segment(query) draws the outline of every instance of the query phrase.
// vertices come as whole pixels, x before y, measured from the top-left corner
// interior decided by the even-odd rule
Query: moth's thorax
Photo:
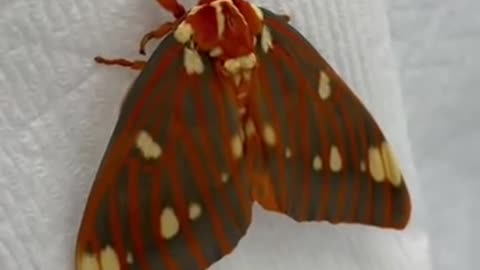
[[[185,45],[185,64],[187,73],[192,74],[194,73],[201,74],[204,68],[202,60],[202,56],[206,56],[214,60],[216,66],[221,68],[225,75],[234,78],[236,82],[248,78],[249,71],[253,69],[257,63],[257,58],[255,54],[255,49],[258,37],[263,33],[263,15],[260,9],[254,5],[244,0],[201,0],[196,6],[191,9],[180,23],[174,32],[176,40]]]

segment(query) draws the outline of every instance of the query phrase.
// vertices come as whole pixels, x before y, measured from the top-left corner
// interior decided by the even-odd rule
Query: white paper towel
[[[389,9],[392,22],[392,36],[400,64],[404,96],[414,157],[424,192],[422,196],[429,210],[426,225],[431,238],[433,269],[438,270],[449,270],[453,269],[472,270],[480,269],[480,206],[479,202],[480,182],[479,168],[480,138],[479,104],[480,96],[479,88],[480,82],[480,15],[480,1],[476,0],[407,0],[397,1],[391,0]]]
[[[130,1],[126,0],[82,1],[13,0],[0,2],[0,270],[28,270],[33,269],[58,270],[73,269],[73,253],[76,235],[88,191],[117,117],[119,105],[129,85],[136,75],[130,71],[96,66],[91,59],[96,55],[138,58],[136,52],[139,38],[145,33],[171,18],[152,0]],[[379,121],[398,153],[407,176],[414,200],[414,219],[406,232],[395,232],[359,226],[331,225],[314,223],[298,224],[284,217],[265,212],[256,206],[253,225],[234,253],[216,264],[212,269],[250,269],[271,270],[310,269],[337,270],[366,269],[370,270],[429,269],[428,238],[421,224],[416,222],[415,215],[423,212],[407,138],[401,97],[392,59],[383,0],[294,0],[282,5],[273,0],[256,2],[275,11],[287,10],[293,18],[293,24],[308,37],[363,99]],[[194,1],[183,1],[188,7]]]

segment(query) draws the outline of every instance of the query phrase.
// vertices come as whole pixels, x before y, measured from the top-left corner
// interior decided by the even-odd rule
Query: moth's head
[[[256,57],[254,53],[257,37],[261,34],[263,26],[263,15],[260,9],[254,5],[244,0],[200,0],[198,4],[189,11],[173,33],[177,41],[185,45],[188,49],[193,50],[201,54],[207,54],[222,63],[226,71],[233,73],[246,69],[250,69],[254,67],[256,63]]]

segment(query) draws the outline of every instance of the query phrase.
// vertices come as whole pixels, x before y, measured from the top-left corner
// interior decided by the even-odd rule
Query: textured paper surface
[[[0,269],[15,270],[43,269],[48,270],[73,269],[73,251],[78,227],[92,180],[117,117],[119,105],[129,85],[135,77],[135,72],[96,66],[91,59],[94,55],[135,57],[139,38],[169,18],[153,0],[79,1],[16,0],[0,2]],[[321,0],[289,1],[285,9],[275,0],[260,2],[275,11],[287,11],[293,18],[293,24],[308,37],[362,98],[383,127],[399,156],[414,197],[416,215],[420,215],[422,209],[407,137],[404,113],[395,66],[393,65],[384,3],[380,0]],[[406,232],[395,232],[357,226],[334,226],[326,224],[298,224],[284,217],[272,214],[255,207],[254,222],[247,235],[240,243],[233,255],[227,257],[211,268],[242,270],[248,269],[273,270],[309,269],[338,270],[366,269],[370,270],[429,269],[429,253],[427,236],[415,217]],[[184,1],[188,5],[194,1]]]
[[[390,0],[389,12],[392,23],[392,35],[399,62],[410,135],[415,161],[422,184],[423,198],[429,210],[428,215],[422,218],[431,236],[433,269],[444,270],[457,269],[480,270],[480,206],[479,202],[480,182],[479,170],[480,136],[479,76],[480,66],[480,18],[477,14],[480,10],[480,1],[476,0],[451,1],[447,0],[406,0],[398,1]]]

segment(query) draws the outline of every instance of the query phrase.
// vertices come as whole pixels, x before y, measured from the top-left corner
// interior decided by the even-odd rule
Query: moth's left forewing
[[[369,224],[383,227],[404,228],[410,216],[410,199],[402,173],[390,146],[376,122],[366,108],[333,69],[299,33],[286,23],[284,19],[262,8],[265,19],[265,30],[271,38],[271,46],[265,47],[266,42],[261,40],[257,48],[259,66],[256,78],[260,85],[251,98],[257,107],[256,121],[260,127],[271,126],[276,139],[275,147],[267,147],[266,158],[279,210],[298,220],[327,220],[333,222],[351,222]]]
[[[237,110],[232,101],[222,90],[222,86],[215,74],[213,65],[206,55],[201,56],[202,69],[196,65],[195,74],[188,74],[186,64],[186,49],[169,34],[159,45],[141,73],[131,87],[123,103],[119,118],[91,191],[78,237],[76,256],[76,270],[151,269],[204,269],[232,251],[246,232],[251,220],[251,201],[244,158],[234,143],[239,136],[240,123],[236,117]]]

